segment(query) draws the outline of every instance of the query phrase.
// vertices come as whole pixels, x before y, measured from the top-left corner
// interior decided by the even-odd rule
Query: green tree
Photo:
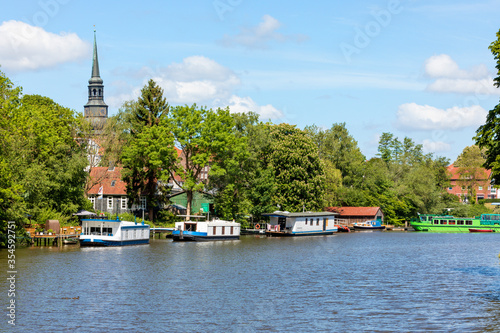
[[[158,191],[161,193],[166,193],[167,189],[160,180],[168,180],[169,176],[169,171],[176,158],[176,153],[174,149],[174,143],[171,128],[167,120],[163,120],[155,126],[150,127],[146,126],[125,146],[122,152],[121,158],[123,162],[122,178],[127,184],[127,195],[129,199],[129,206],[140,201],[141,196],[146,197],[147,207],[150,222],[154,220],[154,211],[162,202],[163,196],[158,195]]]
[[[188,219],[191,212],[193,193],[204,189],[208,179],[201,178],[202,172],[206,168],[210,167],[210,173],[219,176],[226,174],[227,170],[223,162],[225,157],[228,157],[229,147],[238,145],[233,132],[234,120],[230,114],[229,109],[218,109],[214,111],[203,107],[199,108],[195,104],[191,106],[179,106],[172,108],[168,116],[169,121],[172,125],[171,130],[175,144],[182,152],[170,170],[170,177],[186,192],[187,200],[187,209]],[[175,175],[181,176],[182,181],[176,180]]]
[[[168,114],[169,110],[169,106],[166,100],[163,96],[163,89],[157,85],[154,80],[150,79],[145,87],[141,88],[141,94],[136,103],[128,104],[130,105],[125,104],[125,107],[132,107],[134,110],[134,116],[131,120],[131,130],[133,135],[135,135],[145,127],[151,127],[159,124],[162,118]]]
[[[306,133],[292,125],[286,124],[271,126],[270,134],[271,140],[269,150],[267,151],[269,164],[273,171],[275,182],[275,191],[272,196],[272,203],[279,206],[284,210],[293,211],[297,212],[303,209],[310,210],[322,210],[324,206],[324,192],[325,180],[323,166],[319,157],[318,150],[311,139]]]
[[[476,132],[475,140],[477,145],[481,148],[485,149],[486,157],[484,167],[491,170],[491,176],[494,184],[498,185],[500,181],[500,104],[497,104],[493,109],[489,111],[485,124],[479,127]],[[493,55],[496,62],[497,76],[494,80],[494,84],[498,89],[500,86],[500,30],[496,33],[497,39],[490,44],[489,48]]]

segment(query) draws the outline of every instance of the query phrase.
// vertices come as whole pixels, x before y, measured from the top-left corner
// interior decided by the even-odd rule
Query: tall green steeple
[[[88,92],[88,101],[84,108],[84,114],[85,118],[90,119],[94,130],[99,133],[101,132],[108,117],[108,107],[104,101],[104,90],[103,81],[100,76],[97,50],[96,33],[94,29],[94,34],[93,57],[91,78],[89,79]]]

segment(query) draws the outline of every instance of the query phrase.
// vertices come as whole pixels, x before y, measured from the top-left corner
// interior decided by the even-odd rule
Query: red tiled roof
[[[447,170],[451,178],[451,180],[457,180],[461,178],[459,173],[459,169],[461,168],[455,166],[452,164],[447,167]],[[484,169],[484,173],[480,173],[476,176],[483,177],[481,176],[486,175],[487,178],[485,179],[490,179],[491,171],[492,170]]]
[[[326,210],[330,212],[335,212],[340,214],[340,217],[345,216],[375,216],[380,209],[380,207],[327,207]]]
[[[102,185],[103,189],[103,195],[126,195],[126,183],[121,180],[121,173],[122,167],[115,167],[112,171],[108,170],[108,167],[93,167],[90,174],[92,181],[96,181],[99,182],[91,188],[88,193],[90,195],[98,195],[99,189]],[[112,186],[113,180],[114,182],[114,186]]]

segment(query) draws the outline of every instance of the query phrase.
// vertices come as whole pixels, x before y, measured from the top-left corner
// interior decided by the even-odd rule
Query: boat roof
[[[262,214],[263,216],[276,217],[313,217],[328,216],[332,216],[339,215],[338,213],[328,212],[309,212],[311,211],[305,212],[297,212],[293,213],[286,211],[276,211],[272,213],[266,213]]]

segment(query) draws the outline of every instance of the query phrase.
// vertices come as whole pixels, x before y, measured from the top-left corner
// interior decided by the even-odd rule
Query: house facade
[[[88,198],[92,203],[94,210],[113,214],[130,213],[136,214],[147,210],[147,200],[145,196],[142,196],[139,203],[135,203],[129,209],[128,204],[128,199],[126,195],[126,184],[121,178],[122,167],[95,167],[90,170],[91,181],[93,185],[88,192]]]
[[[483,169],[477,173],[477,179],[475,183],[475,198],[476,202],[481,199],[499,199],[500,197],[498,189],[494,188],[491,184],[491,170]],[[459,197],[461,202],[465,202],[469,199],[466,198],[471,195],[470,190],[467,189],[467,181],[462,179],[459,168],[453,165],[448,166],[447,170],[450,177],[450,185],[447,189],[448,193],[455,195]]]

